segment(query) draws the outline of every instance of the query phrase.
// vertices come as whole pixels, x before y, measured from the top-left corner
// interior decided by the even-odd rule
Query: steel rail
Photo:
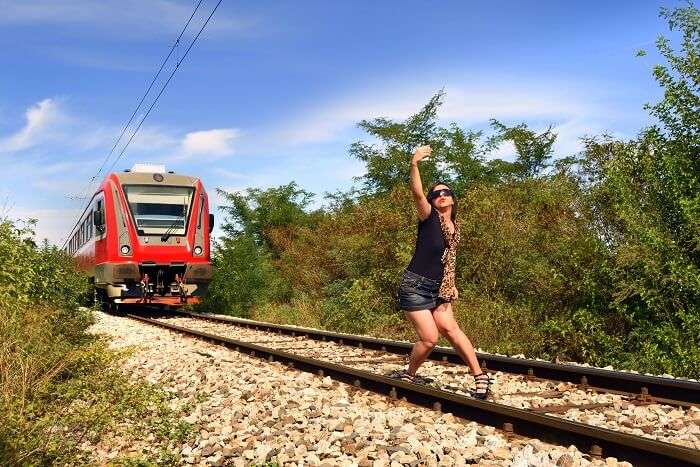
[[[594,456],[613,456],[641,466],[653,466],[666,465],[683,466],[700,465],[700,451],[646,438],[588,425],[491,402],[474,399],[454,393],[390,378],[362,370],[304,357],[246,342],[182,327],[160,320],[129,314],[130,318],[201,339],[258,357],[283,363],[300,370],[314,373],[320,376],[328,376],[366,390],[386,394],[395,399],[400,399],[484,424],[504,429],[508,433],[526,436],[565,445],[574,444],[583,452],[589,452]]]
[[[481,353],[476,354],[483,367],[489,370],[524,375],[530,377],[574,383],[581,386],[657,398],[661,402],[700,405],[700,382],[654,376],[567,364],[560,364],[543,361]],[[275,331],[291,335],[302,335],[315,340],[330,340],[349,345],[361,345],[366,348],[382,350],[402,355],[409,354],[413,344],[393,340],[333,332],[315,329],[269,323],[234,317],[226,317],[176,310],[176,314],[218,322],[234,324],[256,329]],[[436,347],[427,358],[432,360],[456,363],[463,363],[460,357],[452,348]]]

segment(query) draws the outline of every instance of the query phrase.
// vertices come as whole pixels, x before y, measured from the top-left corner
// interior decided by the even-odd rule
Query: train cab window
[[[124,189],[130,210],[140,235],[162,235],[166,234],[175,235],[185,235],[187,227],[187,220],[191,211],[194,191],[193,187],[141,185],[125,185]]]

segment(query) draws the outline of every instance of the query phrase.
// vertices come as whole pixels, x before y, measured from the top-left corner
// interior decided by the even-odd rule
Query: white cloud
[[[594,136],[606,133],[623,140],[630,136],[618,131],[612,131],[600,122],[591,117],[584,118],[573,118],[559,123],[552,126],[552,132],[556,134],[557,138],[552,149],[552,158],[557,159],[575,155],[584,149],[581,139],[587,136]],[[515,149],[515,145],[510,141],[505,141],[487,155],[489,159],[501,159],[514,162],[517,156]],[[547,126],[541,126],[533,125],[529,128],[537,133],[541,133],[547,130]]]
[[[88,118],[78,117],[76,113],[70,112],[54,98],[47,98],[29,107],[25,113],[25,123],[18,131],[4,137],[0,136],[0,154],[5,153],[11,154],[30,149],[35,149],[36,162],[54,163],[64,161],[66,157],[72,158],[81,153],[92,153],[96,164],[110,152],[123,128],[115,125],[97,122]],[[220,158],[234,153],[233,141],[241,135],[240,130],[233,128],[222,128],[182,133],[170,128],[155,126],[143,126],[130,143],[124,155],[135,155],[139,157],[162,157],[167,154],[175,154],[174,159],[185,159],[192,157]],[[126,131],[112,155],[111,161],[118,155],[131,136],[135,122]],[[61,160],[46,161],[48,154]]]
[[[68,235],[76,220],[82,211],[82,208],[55,209],[20,207],[20,208],[9,206],[3,214],[9,218],[15,220],[20,220],[37,219],[38,221],[35,227],[36,239],[41,242],[45,237],[51,243],[60,247],[62,245],[64,238]]]
[[[227,169],[219,168],[215,168],[214,171],[217,175],[220,175],[226,178],[242,179],[248,178],[248,175],[244,174],[244,173],[232,171]]]
[[[602,122],[591,117],[585,118],[574,118],[557,125],[553,128],[553,132],[557,134],[557,139],[554,146],[554,152],[556,156],[563,157],[573,155],[583,150],[583,145],[580,139],[586,136],[590,136],[599,135],[606,132],[609,134],[621,139],[625,139],[630,136],[618,131],[615,131],[603,125]]]
[[[491,118],[520,120],[549,118],[558,121],[580,117],[592,113],[590,104],[570,89],[558,83],[519,83],[514,80],[495,79],[489,82],[466,79],[443,88],[446,94],[438,113],[439,118],[446,121],[456,121],[463,124],[483,123]],[[410,84],[414,80],[406,80],[407,84],[398,83],[392,86],[368,88],[312,106],[293,116],[278,131],[279,137],[291,144],[323,143],[339,139],[360,120],[381,117],[393,119],[403,119],[417,112],[443,85],[433,80],[426,80],[418,84]]]
[[[0,140],[0,153],[5,152],[15,152],[30,148],[40,143],[50,136],[53,130],[52,126],[58,124],[63,118],[58,104],[54,99],[48,98],[28,108],[25,114],[26,123],[22,128],[12,135]]]
[[[510,141],[504,141],[495,149],[488,154],[487,155],[487,159],[500,159],[512,162],[516,160],[517,157],[515,145]]]
[[[234,153],[233,141],[240,136],[240,130],[232,128],[224,128],[198,131],[187,133],[182,141],[180,151],[180,158],[186,158],[196,156],[201,156],[214,158],[218,158],[228,156]]]
[[[52,155],[62,154],[61,149],[68,149],[72,153],[102,148],[109,144],[114,142],[121,129],[116,127],[101,125],[91,120],[78,118],[66,109],[64,103],[55,98],[47,98],[27,108],[25,115],[25,125],[13,134],[5,137],[0,137],[0,153],[13,153],[35,148],[40,148],[50,142]],[[140,133],[142,139],[149,136],[153,139],[152,133],[159,131],[148,128],[143,128]]]
[[[126,152],[152,152],[156,151],[161,152],[169,151],[180,144],[181,138],[171,129],[154,126],[144,126],[139,131],[130,144]],[[133,130],[129,129],[125,134],[117,148],[122,148],[126,143],[130,137]],[[112,140],[115,141],[121,130],[117,131],[112,131]]]
[[[597,121],[591,118],[574,118],[552,126],[552,132],[558,135],[553,146],[553,159],[575,155],[584,149],[581,139],[586,136],[592,136],[601,134],[606,132],[620,139],[625,139],[630,137],[620,132],[613,132],[603,126],[600,121]],[[498,146],[495,150],[488,154],[488,159],[501,159],[514,162],[517,156],[515,147],[511,141],[505,141]],[[530,128],[535,132],[540,133],[546,131],[547,127],[543,126],[532,125]]]
[[[439,117],[469,123],[482,122],[492,118],[502,119],[543,118],[555,118],[563,116],[580,115],[590,112],[589,106],[580,98],[569,90],[558,88],[554,82],[548,87],[536,84],[522,86],[511,82],[497,83],[491,84],[476,84],[447,87],[443,106],[439,109]]]

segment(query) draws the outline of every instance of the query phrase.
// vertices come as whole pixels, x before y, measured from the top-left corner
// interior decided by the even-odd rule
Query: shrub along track
[[[572,444],[594,456],[613,456],[641,465],[700,465],[700,443],[697,435],[700,413],[695,405],[700,384],[688,381],[659,378],[572,365],[562,365],[566,370],[557,369],[557,365],[544,362],[479,355],[497,381],[492,401],[480,401],[464,395],[464,382],[468,379],[465,365],[454,364],[459,358],[447,348],[434,352],[432,365],[427,364],[432,382],[425,384],[413,384],[387,377],[387,372],[405,365],[405,355],[412,346],[407,343],[229,318],[178,312],[179,317],[160,315],[155,319],[137,315],[131,317],[265,358],[283,362],[302,370],[329,376],[354,385],[503,429],[510,432],[563,444]],[[575,378],[578,369],[578,384],[562,381],[545,380],[536,370],[543,368],[552,374]],[[658,403],[653,398],[659,394],[683,396],[673,400],[680,408]],[[650,384],[638,393],[620,392],[619,388],[643,384]],[[600,420],[622,412],[629,412],[633,416],[605,423]],[[672,421],[672,425],[664,428],[658,419],[651,426],[649,413]],[[631,378],[633,382],[611,382],[613,372],[621,378]],[[505,366],[517,369],[517,375],[500,373]],[[587,375],[599,376],[594,387]],[[611,386],[601,393],[601,383]],[[669,384],[671,391],[659,392]],[[583,375],[589,380],[580,385]],[[506,386],[510,392],[498,392]],[[688,388],[679,392],[678,385]]]

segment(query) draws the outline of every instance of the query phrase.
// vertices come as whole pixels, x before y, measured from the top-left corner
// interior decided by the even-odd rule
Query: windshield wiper
[[[171,231],[176,227],[178,227],[180,220],[178,219],[170,225],[166,231],[161,237],[161,241],[164,242],[168,240],[171,235]],[[183,228],[186,222],[187,216],[187,212],[188,208],[187,201],[183,204],[182,217]]]
[[[175,228],[179,226],[180,220],[177,220],[171,224],[166,231],[161,237],[161,241],[164,242],[168,240],[171,235],[171,231]]]

